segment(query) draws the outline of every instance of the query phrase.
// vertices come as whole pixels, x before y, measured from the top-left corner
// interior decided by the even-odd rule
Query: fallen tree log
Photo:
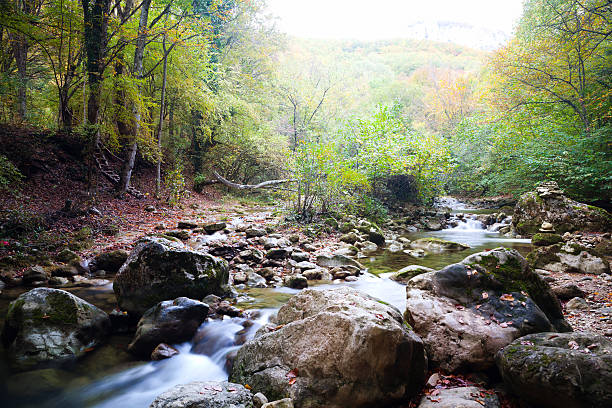
[[[296,179],[289,179],[271,180],[260,183],[255,185],[241,184],[234,183],[224,178],[216,171],[212,171],[213,176],[221,183],[231,188],[243,190],[253,190],[263,188],[275,188],[277,185],[297,181]]]

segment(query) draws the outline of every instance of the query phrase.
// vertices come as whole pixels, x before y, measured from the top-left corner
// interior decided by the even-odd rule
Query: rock
[[[248,278],[247,273],[243,272],[238,272],[233,275],[233,283],[234,285],[245,284],[248,280]]]
[[[128,257],[128,252],[121,250],[113,250],[115,251],[105,252],[97,255],[89,264],[90,271],[95,272],[99,270],[103,270],[113,274],[118,272],[121,267]]]
[[[308,281],[306,277],[300,274],[295,274],[297,275],[291,275],[285,276],[284,281],[284,285],[290,288],[297,289],[303,289],[308,287]]]
[[[289,257],[292,251],[291,248],[273,248],[275,249],[270,249],[266,254],[266,258],[271,259],[280,260],[285,259]]]
[[[185,241],[189,239],[191,235],[188,231],[182,230],[177,230],[175,231],[168,231],[164,234],[167,236],[176,238],[180,240]]]
[[[308,261],[303,261],[296,264],[295,263],[295,268],[302,270],[315,269],[318,267],[316,264]]]
[[[171,301],[163,301],[146,311],[146,312],[139,321],[136,332],[132,341],[128,346],[128,350],[134,354],[142,358],[149,357],[156,346],[162,343],[176,343],[188,340],[192,337],[202,322],[206,319],[209,310],[209,306],[202,302],[184,297],[180,297]]]
[[[388,246],[387,250],[392,253],[394,253],[399,252],[403,250],[403,246],[401,243],[394,241]]]
[[[56,255],[55,259],[60,262],[67,263],[74,260],[80,261],[80,257],[73,251],[69,249],[66,248],[62,250]]]
[[[269,402],[265,395],[261,393],[256,393],[253,397],[252,401],[253,401],[254,408],[260,408],[265,404]]]
[[[375,252],[378,250],[378,246],[374,243],[370,241],[365,241],[362,246],[361,249],[361,251],[365,254],[370,254]]]
[[[48,276],[45,270],[42,266],[37,265],[25,270],[22,276],[23,284],[30,285],[34,282],[44,282],[48,280]]]
[[[288,239],[284,238],[278,238],[270,236],[270,237],[262,239],[264,240],[264,248],[268,250],[274,248],[286,248],[291,246],[291,242]]]
[[[566,311],[567,310],[587,310],[590,308],[586,300],[583,299],[579,297],[575,297],[571,299],[565,304]]]
[[[339,227],[340,232],[345,234],[350,232],[355,229],[356,229],[356,227],[353,223],[349,222],[343,222]]]
[[[149,408],[181,408],[185,407],[194,408],[253,408],[253,405],[251,392],[242,385],[230,383],[226,381],[221,382],[209,381],[207,382],[193,382],[186,384],[177,385],[157,397],[150,406]]]
[[[352,288],[344,287],[325,291],[307,289],[292,297],[278,312],[275,324],[279,325],[276,331],[262,329],[238,351],[230,377],[232,381],[249,384],[255,392],[261,392],[271,399],[290,397],[297,406],[324,407],[332,408],[381,406],[416,395],[424,382],[427,368],[427,363],[422,341],[405,324],[398,310]]]
[[[175,348],[165,343],[161,343],[154,349],[150,356],[151,360],[155,361],[159,361],[165,359],[167,359],[179,354],[179,351]]]
[[[69,285],[70,281],[67,278],[63,277],[58,277],[54,276],[49,279],[48,284],[51,286],[64,286]]]
[[[612,227],[612,216],[606,211],[600,208],[587,205],[573,200],[563,195],[563,193],[553,181],[541,186],[534,192],[528,192],[521,196],[516,205],[512,221],[515,230],[520,234],[529,236],[538,232],[542,223],[546,222],[552,224],[553,228],[560,234],[577,230],[590,232],[609,231]]]
[[[360,240],[358,235],[354,232],[350,232],[350,233],[342,235],[340,238],[340,241],[343,242],[353,245],[354,244],[358,241]]]
[[[612,406],[612,339],[593,333],[566,333],[560,334],[546,333],[530,334],[518,339],[498,352],[496,356],[496,362],[505,383],[513,392],[534,406],[543,407],[592,408],[604,408]]]
[[[383,247],[385,244],[385,239],[384,235],[377,231],[377,230],[373,228],[368,231],[368,241],[372,242],[378,246]]]
[[[560,235],[552,233],[537,233],[533,235],[531,240],[532,244],[536,246],[544,246],[553,245],[558,243],[563,242],[563,238]]]
[[[72,378],[71,373],[65,370],[53,368],[45,368],[19,373],[13,373],[6,379],[4,384],[10,400],[13,397],[15,402],[25,398],[35,400],[42,395],[52,395],[60,393],[66,386]],[[6,407],[15,407],[23,405],[13,405],[9,403]],[[7,400],[3,394],[3,402]],[[37,404],[32,405],[39,406]]]
[[[253,288],[263,288],[267,287],[266,282],[266,278],[254,272],[252,272],[247,275],[248,277],[248,281],[247,279],[246,285]]]
[[[204,225],[203,227],[206,233],[209,234],[213,234],[216,232],[224,230],[227,226],[228,225],[224,222],[218,222],[214,223],[209,223]]]
[[[293,251],[291,254],[291,259],[297,262],[301,262],[308,261],[310,258],[309,254],[305,252],[299,251]]]
[[[113,285],[119,306],[124,310],[137,315],[141,315],[147,310],[161,301],[178,298],[182,296],[196,299],[200,299],[210,294],[222,296],[226,294],[228,290],[227,286],[229,275],[227,262],[206,253],[191,250],[181,244],[158,237],[147,237],[139,242],[131,253],[117,275]]]
[[[516,251],[503,248],[498,248],[490,251],[478,253],[467,257],[461,263],[450,265],[438,271],[419,275],[407,282],[407,302],[406,319],[423,339],[432,364],[449,372],[465,369],[486,370],[493,365],[495,352],[515,339],[529,333],[555,330],[564,331],[571,330],[569,324],[564,320],[561,305],[547,284],[529,266],[526,260]]]
[[[155,211],[155,207],[152,205],[148,205],[145,207],[145,211],[149,212],[153,212]]]
[[[260,237],[267,235],[267,231],[263,228],[251,227],[245,231],[246,235],[247,238],[251,238]]]
[[[390,276],[390,279],[405,284],[409,280],[415,276],[425,273],[434,271],[434,269],[418,265],[410,265],[401,269],[397,272]]]
[[[424,396],[421,400],[417,408],[500,408],[499,398],[494,394],[486,393],[481,388],[470,386],[472,387],[464,387],[441,389],[437,389],[438,393],[433,397]]]
[[[179,221],[177,227],[179,229],[194,229],[198,227],[198,225],[196,222],[188,221]]]
[[[283,399],[264,404],[261,408],[294,408],[293,400],[290,398],[285,398]]]
[[[317,256],[316,264],[322,267],[329,268],[347,266],[345,265],[355,266],[361,270],[365,269],[363,265],[356,261],[346,256],[337,254],[332,256],[328,255],[321,255]]]
[[[424,250],[422,249],[417,249],[415,250],[403,250],[402,252],[414,258],[422,258],[426,256],[426,254]]]
[[[23,294],[9,305],[5,323],[2,333],[2,340],[15,364],[20,368],[29,368],[39,363],[54,361],[60,362],[81,357],[89,348],[99,346],[110,332],[111,326],[108,315],[97,307],[63,290],[46,288],[37,288]]]
[[[239,252],[238,255],[241,260],[247,262],[251,262],[259,264],[260,263],[264,260],[264,256],[263,252],[258,249],[254,248],[249,249],[245,250]]]
[[[413,249],[422,249],[426,251],[432,252],[461,251],[470,248],[468,245],[460,243],[453,242],[431,237],[427,238],[423,238],[415,240],[410,243],[410,247]]]
[[[558,299],[563,300],[568,300],[575,297],[584,298],[586,293],[582,290],[575,284],[571,283],[567,283],[557,286],[552,286],[552,292],[556,295]]]
[[[579,273],[598,274],[610,272],[610,266],[607,260],[595,250],[576,244],[569,244],[559,244],[538,248],[528,254],[527,258],[532,266],[535,268],[558,272],[571,273]]]

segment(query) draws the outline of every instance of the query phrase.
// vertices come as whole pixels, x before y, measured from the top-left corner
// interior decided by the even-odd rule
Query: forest
[[[605,407],[612,403],[611,321],[612,203],[612,2],[603,0],[525,0],[509,39],[493,50],[419,38],[362,39],[303,37],[284,32],[266,0],[0,0],[0,319],[4,346],[0,355],[1,405],[20,407],[206,407],[210,406],[271,407],[452,407],[464,400],[486,407],[556,407],[559,393],[573,407]],[[585,364],[577,380],[567,373],[569,364]],[[29,391],[21,384],[38,384]]]

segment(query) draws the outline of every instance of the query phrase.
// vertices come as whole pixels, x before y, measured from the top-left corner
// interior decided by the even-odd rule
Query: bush
[[[25,210],[5,210],[0,212],[0,236],[10,238],[19,238],[32,233],[45,231],[46,223],[42,216],[30,212]]]
[[[16,185],[23,180],[23,176],[15,166],[4,156],[0,154],[0,190],[6,190]]]

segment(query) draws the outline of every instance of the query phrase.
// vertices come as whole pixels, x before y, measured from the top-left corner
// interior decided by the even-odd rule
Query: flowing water
[[[237,350],[243,342],[253,337],[257,329],[268,322],[271,315],[298,290],[285,288],[251,289],[241,294],[238,307],[255,311],[253,319],[235,318],[206,322],[201,326],[193,341],[174,346],[181,352],[171,359],[156,362],[136,362],[127,352],[126,347],[130,340],[129,336],[113,336],[106,345],[95,350],[72,366],[11,375],[6,367],[0,366],[0,375],[6,388],[0,395],[0,407],[74,408],[87,407],[112,408],[117,407],[146,408],[156,396],[175,385],[198,380],[227,380],[227,357]],[[405,237],[412,240],[424,237],[433,237],[468,244],[470,249],[458,252],[431,254],[421,258],[414,258],[402,252],[379,251],[372,256],[360,260],[370,271],[354,282],[315,285],[311,288],[322,290],[340,285],[351,286],[383,300],[403,311],[405,307],[405,287],[389,279],[389,273],[413,264],[439,269],[447,265],[460,261],[470,254],[502,246],[516,249],[525,254],[530,248],[530,240],[505,238],[497,232],[489,231],[472,215],[466,215],[456,227],[440,231],[415,233]],[[76,288],[71,292],[109,311],[115,306],[111,285],[93,288]],[[453,199],[441,204],[452,207],[454,212],[471,214],[483,212],[466,209],[462,203]],[[5,292],[0,299],[0,313],[4,313],[9,300],[17,296],[19,292]]]

